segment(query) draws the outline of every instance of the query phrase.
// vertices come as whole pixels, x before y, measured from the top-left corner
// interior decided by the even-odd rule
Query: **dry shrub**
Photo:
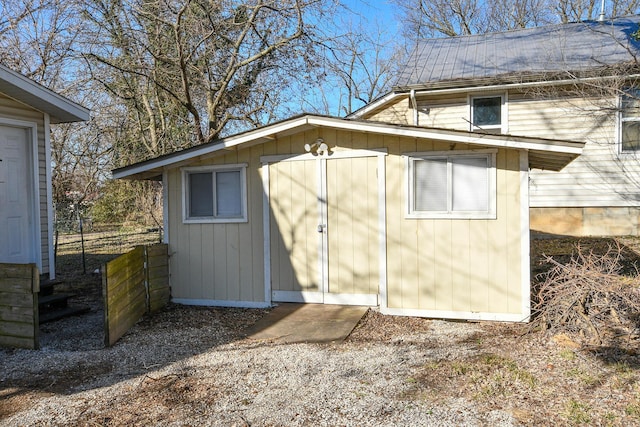
[[[640,321],[640,280],[637,269],[633,275],[622,275],[622,271],[626,269],[622,248],[618,244],[610,247],[603,253],[596,253],[593,249],[586,251],[578,244],[568,263],[561,263],[549,256],[544,256],[545,261],[551,266],[548,272],[537,275],[538,283],[534,288],[533,314],[532,327],[554,333],[567,333],[579,339],[583,344],[608,346],[631,349],[638,336]]]

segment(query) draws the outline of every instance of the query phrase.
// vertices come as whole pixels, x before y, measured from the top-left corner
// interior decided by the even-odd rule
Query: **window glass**
[[[495,218],[495,170],[493,166],[495,157],[494,153],[464,153],[446,154],[440,153],[417,155],[408,159],[409,196],[408,201],[409,208],[408,213],[409,217],[423,218]]]
[[[488,179],[488,160],[486,156],[479,158],[469,157],[451,158],[452,168],[452,211],[487,211],[489,206]]]
[[[232,171],[221,171],[216,173],[216,216],[221,217],[238,217],[242,215],[241,190],[241,179],[239,170]]]
[[[414,180],[415,210],[422,211],[447,211],[447,158],[443,159],[423,159],[414,161]]]
[[[185,191],[183,195],[184,205],[183,218],[185,222],[205,223],[210,222],[247,222],[246,204],[246,192],[244,187],[246,183],[246,165],[225,165],[223,166],[183,168],[183,175],[185,182]]]
[[[622,99],[621,108],[621,148],[623,152],[628,151],[635,151],[640,150],[640,90],[630,90]]]
[[[474,98],[472,108],[473,115],[472,122],[475,127],[483,127],[488,126],[493,127],[501,125],[501,121],[502,115],[501,111],[502,105],[502,99],[499,95],[498,97]]]
[[[188,175],[189,179],[189,216],[194,217],[206,217],[213,216],[213,176],[211,172],[207,172],[203,173],[191,173]]]

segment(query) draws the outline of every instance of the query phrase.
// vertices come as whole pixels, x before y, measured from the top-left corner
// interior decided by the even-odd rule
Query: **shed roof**
[[[412,53],[405,68],[400,73],[396,82],[396,88],[423,87],[445,82],[460,85],[461,81],[474,81],[516,76],[581,72],[625,64],[636,64],[637,56],[640,52],[640,42],[633,35],[639,28],[640,16],[636,15],[601,22],[591,21],[561,24],[502,32],[466,36],[420,40]]]
[[[82,106],[72,101],[20,74],[0,64],[0,92],[8,96],[37,110],[50,115],[51,123],[61,123],[83,121],[89,120],[89,110]]]
[[[409,137],[423,140],[470,144],[480,146],[529,150],[529,167],[558,171],[581,154],[584,143],[568,141],[482,133],[420,127],[314,115],[305,114],[276,123],[204,144],[114,170],[112,172],[114,178],[144,179],[157,179],[166,168],[174,168],[198,160],[224,154],[227,150],[248,147],[264,143],[273,139],[306,131],[315,128],[326,128],[338,130],[363,132],[384,135]]]

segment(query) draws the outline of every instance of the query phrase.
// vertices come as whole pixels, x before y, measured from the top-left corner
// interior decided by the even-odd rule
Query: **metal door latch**
[[[322,233],[326,227],[326,225],[324,224],[319,224],[317,228],[317,231],[320,233]]]

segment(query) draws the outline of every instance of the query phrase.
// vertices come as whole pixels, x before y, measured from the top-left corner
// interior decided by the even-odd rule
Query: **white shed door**
[[[293,160],[272,163],[269,167],[270,231],[270,265],[272,296],[273,301],[361,305],[377,305],[380,279],[380,237],[379,233],[380,209],[377,173],[378,160],[375,153],[368,156],[331,159]]]
[[[33,227],[32,181],[30,153],[26,129],[0,126],[0,263],[24,263],[37,262],[34,258],[35,250],[34,246],[35,242]]]

